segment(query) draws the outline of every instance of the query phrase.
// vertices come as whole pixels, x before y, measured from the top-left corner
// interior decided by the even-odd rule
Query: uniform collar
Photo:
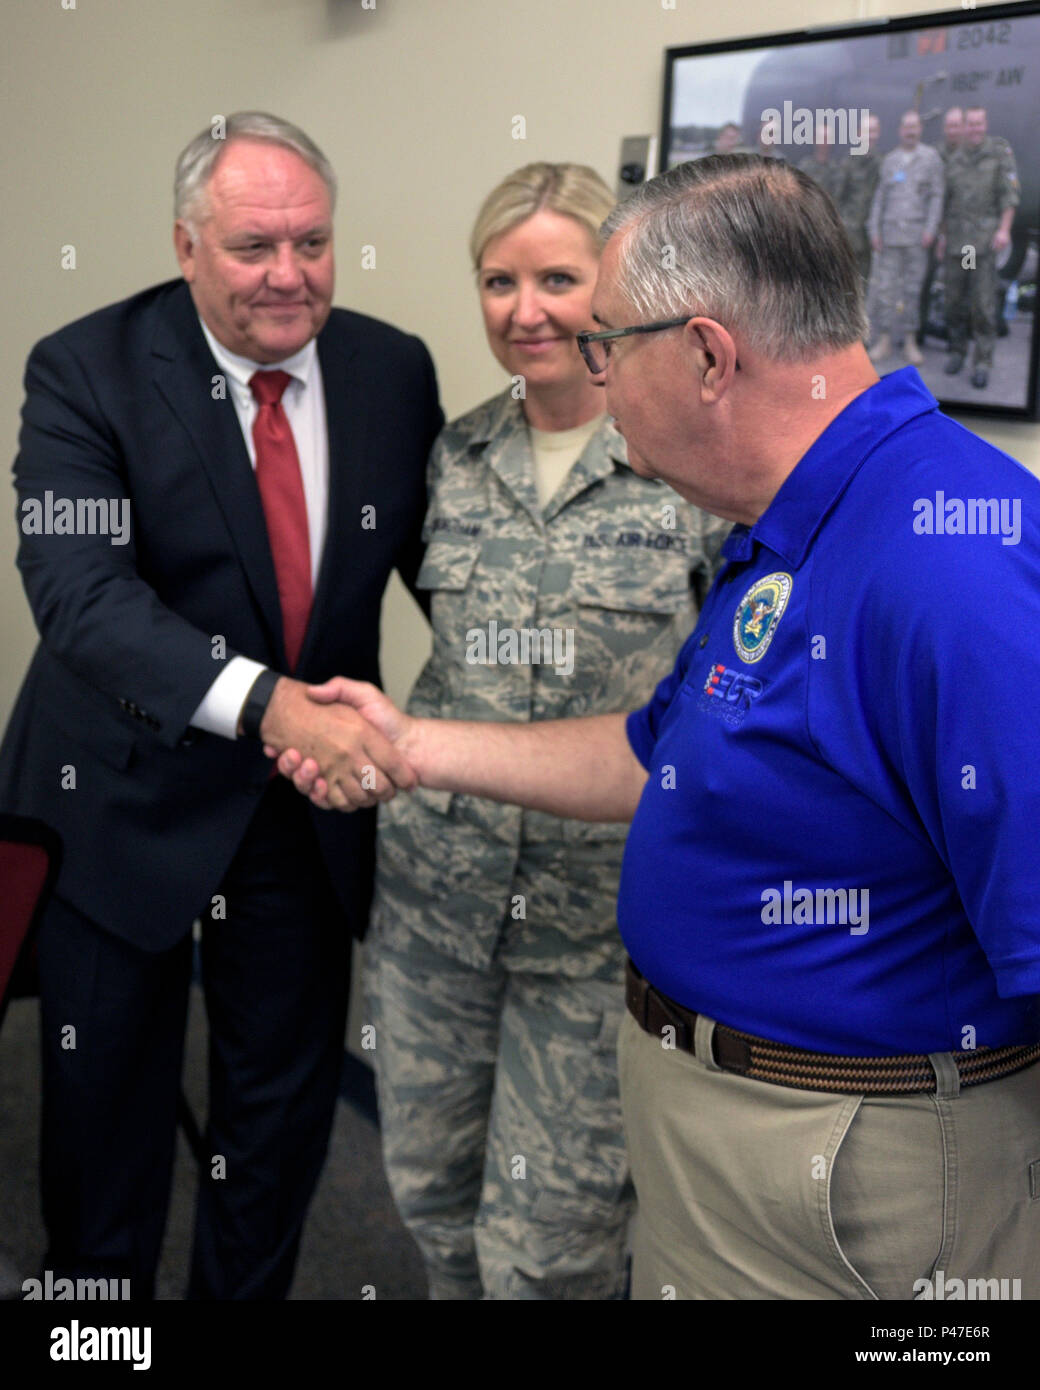
[[[984,154],[992,153],[994,148],[994,136],[987,134],[979,145],[974,148],[962,143],[957,151],[969,160],[977,160]]]
[[[472,451],[482,450],[487,464],[522,506],[542,525],[579,493],[592,484],[611,475],[617,465],[628,466],[625,442],[612,426],[595,434],[570,472],[566,488],[555,495],[545,513],[539,506],[530,464],[530,446],[526,420],[519,400],[508,389],[477,410],[469,426],[468,445]]]
[[[792,568],[800,567],[821,524],[869,455],[886,439],[916,417],[938,409],[938,403],[913,366],[909,366],[888,375],[853,400],[810,447],[786,479],[768,508],[752,527],[737,524],[723,546],[723,555],[734,561],[750,560],[756,543],[783,557]]]
[[[507,390],[487,402],[484,407],[475,412],[469,432],[469,445],[478,447],[486,445],[497,439],[514,435],[519,430],[527,431],[527,424],[520,400],[513,397],[511,390]],[[616,462],[627,466],[627,454],[624,441],[616,430],[610,430],[609,454]]]

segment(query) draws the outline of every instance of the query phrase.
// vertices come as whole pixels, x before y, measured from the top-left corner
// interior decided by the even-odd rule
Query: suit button
[[[190,747],[194,745],[195,741],[195,736],[191,733],[186,733],[180,740],[180,746],[185,747]]]
[[[702,650],[707,644],[710,637],[710,633],[705,633],[700,637],[698,645]]]

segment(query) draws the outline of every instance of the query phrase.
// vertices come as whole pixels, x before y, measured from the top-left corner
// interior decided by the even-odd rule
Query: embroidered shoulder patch
[[[786,573],[774,573],[756,581],[746,593],[738,605],[734,620],[733,639],[736,653],[745,663],[752,663],[761,659],[770,645],[773,635],[787,605],[792,589],[792,577]]]

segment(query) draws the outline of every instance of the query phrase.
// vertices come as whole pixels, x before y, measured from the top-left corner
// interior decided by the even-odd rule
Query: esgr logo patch
[[[761,696],[765,685],[760,679],[745,672],[716,663],[711,666],[700,697],[699,707],[734,727],[742,723],[752,705]]]

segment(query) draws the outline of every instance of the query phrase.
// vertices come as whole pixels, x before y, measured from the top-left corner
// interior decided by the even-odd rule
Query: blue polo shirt
[[[624,942],[636,965],[661,992],[732,1027],[811,1050],[858,1055],[917,1053],[1035,1042],[1040,1036],[1040,485],[1022,466],[943,415],[913,367],[890,375],[851,402],[806,452],[754,527],[735,527],[723,548],[727,561],[670,676],[626,723],[631,746],[650,774],[626,846],[617,913]]]

